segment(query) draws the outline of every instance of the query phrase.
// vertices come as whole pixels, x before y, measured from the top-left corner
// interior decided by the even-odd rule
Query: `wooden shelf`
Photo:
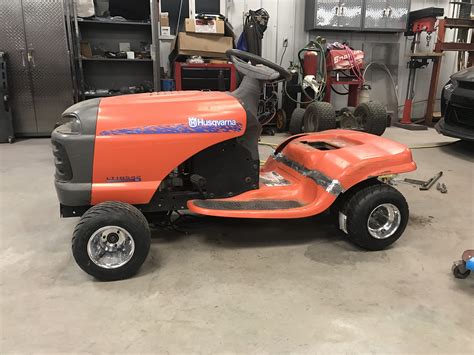
[[[78,18],[78,20],[77,20],[80,25],[81,23],[88,24],[94,24],[115,25],[130,25],[147,26],[151,26],[150,22],[130,21],[122,21],[104,20],[100,20],[82,19]]]

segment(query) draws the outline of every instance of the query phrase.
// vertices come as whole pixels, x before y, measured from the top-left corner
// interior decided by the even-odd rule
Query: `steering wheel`
[[[267,81],[283,80],[287,81],[291,79],[292,75],[289,71],[278,65],[257,55],[247,52],[235,49],[231,49],[226,52],[226,54],[241,74],[254,78],[258,80]],[[256,66],[260,64],[263,66]],[[249,61],[253,64],[248,63]]]

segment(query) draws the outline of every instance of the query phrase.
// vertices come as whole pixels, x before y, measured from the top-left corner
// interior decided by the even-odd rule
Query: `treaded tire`
[[[280,133],[288,131],[288,121],[286,113],[283,109],[278,109],[280,110],[277,110],[275,120],[277,133],[278,132]]]
[[[110,281],[124,279],[128,278],[136,274],[148,255],[150,247],[150,232],[148,223],[144,215],[134,206],[122,202],[108,201],[92,207],[83,215],[74,230],[72,241],[72,253],[78,265],[88,274],[102,281]],[[106,226],[118,226],[124,228],[131,236],[135,245],[135,249],[132,257],[126,264],[117,268],[109,269],[101,267],[95,264],[90,258],[87,251],[87,245],[90,238],[97,230]]]
[[[319,132],[327,130],[334,129],[337,127],[336,117],[336,113],[333,108],[332,104],[325,102],[314,102],[307,107],[305,112],[304,119],[304,131],[309,133],[312,132]]]
[[[399,191],[388,185],[384,184],[375,184],[360,188],[354,193],[350,194],[343,204],[341,212],[347,216],[346,225],[349,239],[355,244],[365,249],[373,251],[382,250],[388,247],[400,238],[404,231],[408,222],[409,214],[409,210],[408,205],[404,197]],[[378,206],[385,203],[390,203],[394,205],[399,209],[401,218],[399,227],[394,234],[385,239],[378,239],[370,235],[367,224],[371,212]]]
[[[291,135],[299,134],[303,132],[303,120],[305,112],[305,109],[300,108],[296,108],[293,112],[290,120],[289,127],[289,131]]]
[[[386,110],[384,106],[378,103],[374,102],[370,102],[366,103],[363,103],[358,106],[355,111],[354,114],[358,119],[361,123],[362,128],[365,132],[376,135],[381,136],[383,135],[387,127],[387,114]]]

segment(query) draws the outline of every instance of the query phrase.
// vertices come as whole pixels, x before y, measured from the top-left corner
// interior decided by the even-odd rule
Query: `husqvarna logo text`
[[[201,118],[193,117],[189,117],[188,120],[188,124],[190,128],[205,127],[226,127],[237,126],[237,121],[235,120],[206,120]]]

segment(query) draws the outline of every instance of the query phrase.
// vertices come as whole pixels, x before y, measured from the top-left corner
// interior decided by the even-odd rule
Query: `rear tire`
[[[286,113],[283,109],[279,109],[276,113],[276,120],[275,118],[276,126],[276,131],[280,133],[288,131],[288,122]]]
[[[77,264],[88,274],[102,281],[108,281],[126,279],[136,274],[148,255],[150,247],[150,232],[148,223],[144,215],[134,206],[120,202],[109,201],[93,206],[82,216],[74,231],[72,241],[72,251]]]
[[[327,130],[334,129],[337,127],[336,114],[331,104],[326,102],[314,102],[307,107],[304,117],[304,131],[309,133],[310,132],[319,132]]]
[[[347,235],[351,242],[365,249],[373,251],[382,250],[388,247],[400,238],[404,231],[408,222],[409,214],[408,204],[403,196],[399,191],[388,185],[384,184],[376,184],[363,187],[352,194],[345,200],[339,214],[340,226],[345,217],[345,227]]]
[[[384,106],[378,103],[374,102],[366,102],[368,103],[363,103],[357,107],[354,113],[360,123],[361,127],[365,132],[380,136],[383,135],[387,127],[387,114],[386,110]]]
[[[290,120],[289,127],[290,134],[295,135],[295,134],[299,134],[303,132],[303,117],[304,119],[305,110],[301,108],[296,108],[293,112]]]

